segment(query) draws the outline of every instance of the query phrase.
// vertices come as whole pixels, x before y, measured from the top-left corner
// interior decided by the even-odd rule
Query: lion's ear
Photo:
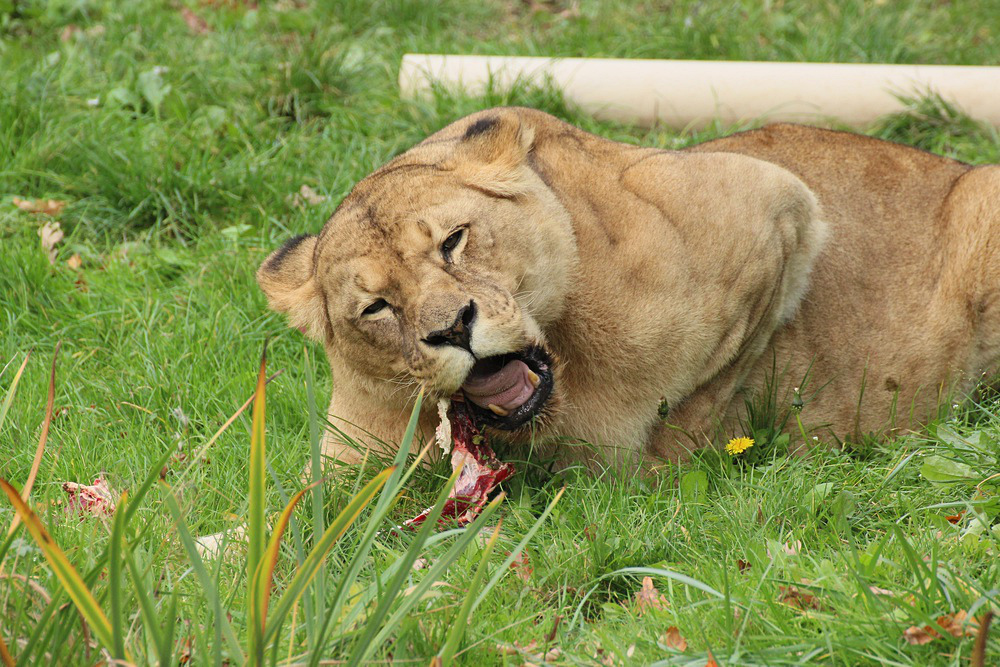
[[[527,189],[527,169],[525,162],[534,142],[534,129],[523,122],[519,114],[513,111],[498,111],[492,114],[484,115],[468,125],[457,146],[455,157],[455,167],[463,176],[468,184],[501,197],[513,197]]]
[[[299,328],[309,337],[320,341],[324,337],[326,317],[323,308],[323,299],[314,275],[313,259],[318,237],[311,235],[302,235],[290,239],[264,261],[256,273],[258,283],[264,292],[272,309],[287,315],[291,326]]]

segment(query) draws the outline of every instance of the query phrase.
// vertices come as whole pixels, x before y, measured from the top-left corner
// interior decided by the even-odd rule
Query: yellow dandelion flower
[[[741,453],[754,446],[755,442],[753,439],[746,437],[740,437],[738,438],[734,438],[729,441],[725,447],[727,453],[733,456]]]

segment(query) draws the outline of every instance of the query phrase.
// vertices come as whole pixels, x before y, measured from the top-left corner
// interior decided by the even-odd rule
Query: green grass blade
[[[259,626],[256,630],[259,634],[260,648],[263,652],[264,644],[263,639],[266,628],[267,614],[273,582],[273,574],[279,555],[281,540],[290,520],[295,507],[302,497],[315,486],[318,482],[299,491],[288,503],[279,518],[274,528],[256,576],[250,583],[251,596],[254,601],[255,611],[255,619]]]
[[[110,650],[113,646],[113,636],[111,624],[91,592],[64,553],[53,540],[38,517],[27,505],[16,490],[5,479],[0,479],[0,485],[28,530],[42,552],[63,588],[102,644]]]
[[[158,654],[160,658],[160,667],[172,667],[180,662],[173,660],[174,637],[176,628],[177,614],[177,603],[179,596],[178,588],[175,586],[171,593],[170,601],[166,615],[166,622],[160,637],[160,641],[158,645]]]
[[[138,603],[140,615],[146,632],[151,635],[158,652],[158,657],[161,665],[168,664],[169,658],[169,653],[165,656],[163,652],[163,637],[160,631],[154,603],[148,592],[146,584],[136,563],[133,549],[125,547],[122,552],[122,556],[127,574]]]
[[[264,639],[265,643],[271,640],[285,618],[322,565],[333,546],[346,531],[385,483],[395,469],[388,468],[377,475],[356,494],[342,511],[331,523],[323,535],[316,543],[283,594],[276,603],[272,618],[267,619]]]
[[[567,489],[563,487],[556,494],[546,508],[503,562],[477,597],[472,607],[473,611],[505,575],[510,571],[510,567],[544,523]]]
[[[124,524],[129,524],[135,513],[138,509],[140,503],[153,485],[160,477],[162,470],[176,450],[171,447],[167,447],[153,466],[150,467],[146,477],[133,495],[128,505],[124,518]],[[151,523],[147,523],[143,531],[147,530]]]
[[[352,624],[370,598],[366,599],[364,604],[356,604],[346,618],[341,618],[341,612],[360,571],[366,562],[375,539],[386,517],[403,493],[402,489],[423,460],[431,444],[428,444],[415,458],[411,465],[402,473],[394,472],[385,486],[373,512],[367,522],[367,527],[353,555],[338,580],[333,603],[325,612],[326,617],[317,636],[320,643],[327,634],[333,620],[338,619],[341,627]],[[418,395],[406,430],[398,448],[393,465],[402,471],[412,444],[423,398],[422,389]]]
[[[719,599],[725,600],[726,596],[714,588],[689,576],[670,570],[660,568],[642,567],[624,567],[598,577],[593,583],[593,586],[578,604],[571,621],[569,627],[574,628],[581,619],[582,611],[586,603],[597,588],[598,583],[609,578],[625,575],[639,575],[668,578],[700,590]]]
[[[61,341],[55,347],[50,372],[45,414],[38,443],[27,480],[21,490],[21,498],[26,504],[38,473],[53,418],[53,410],[55,394],[56,370],[56,364],[61,346]],[[8,530],[8,534],[13,533],[16,529],[21,519],[21,515],[16,513]]]
[[[32,353],[29,351],[14,376],[4,398],[2,405],[0,405],[0,431],[2,429],[7,413],[12,403],[17,387]]]
[[[440,580],[479,535],[495,511],[505,498],[505,494],[501,493],[486,505],[478,518],[463,531],[456,541],[443,556],[437,559],[424,576],[402,600],[400,604],[384,622],[380,624],[374,637],[368,641],[362,640],[358,645],[359,653],[352,657],[348,664],[359,664],[369,659],[373,652],[380,647],[398,627],[400,623],[420,601],[423,595],[436,581]],[[402,559],[405,566],[401,567],[396,576],[402,575],[403,581],[410,574],[413,560],[422,551],[423,541],[416,539]],[[391,598],[385,595],[382,600],[387,607],[393,603],[398,592],[398,588]]]
[[[266,527],[264,518],[266,502],[266,458],[265,435],[266,401],[266,343],[261,358],[252,411],[252,428],[249,459],[248,520],[248,545],[246,573],[248,583],[246,604],[248,621],[247,626],[248,653],[255,664],[262,664],[264,655],[263,636],[264,618],[258,615],[261,611],[254,596],[257,591],[254,582],[263,556]]]
[[[128,499],[127,492],[123,492],[120,498],[113,517],[110,539],[108,584],[113,635],[113,657],[119,660],[124,659],[125,650],[123,630],[124,626],[122,613],[123,609],[122,590],[122,550],[125,526],[124,519]]]
[[[323,484],[319,483],[322,479],[323,463],[321,441],[322,435],[313,381],[314,373],[310,351],[305,347],[305,379],[308,413],[308,423],[310,439],[310,473],[311,481],[314,485],[312,492],[312,527],[314,536],[322,535],[325,530],[325,505]],[[326,572],[321,568],[316,574],[313,583],[303,601],[303,605],[306,615],[305,622],[309,631],[309,639],[312,650],[318,650],[318,629],[325,624]]]
[[[440,491],[431,511],[421,526],[411,546],[401,559],[402,564],[381,595],[381,599],[375,610],[369,618],[359,644],[362,648],[359,652],[357,649],[348,662],[349,667],[354,667],[366,658],[366,649],[372,642],[391,606],[399,592],[420,552],[421,546],[436,527],[445,503],[461,471],[460,467],[454,470],[446,483]]]
[[[469,589],[457,616],[449,633],[445,645],[438,654],[444,667],[448,667],[451,663],[468,626],[468,620],[473,607],[473,601],[480,583],[483,577],[502,526],[502,519],[497,524],[485,547],[478,567],[469,585]]]
[[[215,617],[213,622],[216,638],[213,648],[216,663],[221,662],[221,642],[223,638],[228,645],[234,661],[242,663],[246,660],[239,642],[226,615],[220,594],[213,579],[209,574],[199,553],[194,539],[191,535],[177,501],[168,485],[161,482],[164,489],[164,498],[178,531],[178,534],[187,553],[190,564],[195,573],[212,608]]]

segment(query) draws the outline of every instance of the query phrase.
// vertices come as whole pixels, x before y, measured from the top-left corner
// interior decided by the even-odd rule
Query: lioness
[[[419,429],[430,439],[437,421],[433,400],[463,392],[480,425],[514,443],[533,443],[569,460],[678,459],[691,449],[738,434],[747,398],[768,394],[780,407],[802,398],[801,421],[824,443],[910,428],[933,416],[946,392],[964,390],[1000,362],[1000,167],[977,167],[865,136],[792,125],[773,125],[677,151],[632,146],[593,136],[540,111],[500,107],[477,113],[444,128],[357,183],[317,236],[294,237],[265,260],[256,275],[272,307],[325,346],[333,378],[329,415],[347,435],[367,444],[400,439],[418,385],[427,393]],[[334,434],[325,440],[325,455],[351,462],[360,454]]]

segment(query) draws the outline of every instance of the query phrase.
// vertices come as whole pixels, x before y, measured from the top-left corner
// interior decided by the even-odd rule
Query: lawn
[[[450,473],[444,466],[416,467],[394,505],[379,494],[337,542],[268,645],[256,635],[243,546],[200,565],[183,538],[231,528],[262,511],[270,528],[302,481],[317,424],[308,406],[325,402],[330,386],[321,351],[268,310],[253,273],[267,253],[293,234],[317,231],[355,181],[417,141],[465,113],[496,104],[534,105],[602,136],[672,149],[741,129],[717,126],[694,134],[599,123],[576,112],[549,89],[401,102],[394,81],[404,52],[959,64],[1000,63],[1000,14],[982,4],[931,0],[572,2],[555,1],[361,0],[194,1],[0,0],[0,475],[20,489],[28,479],[45,419],[50,366],[59,342],[51,426],[30,502],[108,618],[107,628],[81,616],[26,527],[0,534],[0,644],[18,664],[91,664],[126,653],[134,664],[237,664],[243,655],[283,664],[428,663],[448,646],[457,664],[679,664],[967,665],[974,650],[977,620],[1000,603],[1000,395],[986,388],[923,432],[890,442],[862,442],[790,458],[778,442],[745,465],[713,450],[645,477],[573,470],[553,472],[548,460],[521,461],[484,531],[400,536],[387,529],[434,501]],[[319,535],[386,464],[372,460],[306,492],[283,542],[274,575],[274,600],[292,590]],[[868,131],[973,163],[1000,162],[1000,136],[943,105],[922,102]],[[253,393],[265,340],[271,381],[266,390],[266,469],[251,453],[251,408],[206,446]],[[72,512],[62,482],[90,483],[100,475],[116,496],[130,491],[115,519]],[[1000,663],[1000,637],[994,628],[982,665]],[[12,505],[0,495],[0,527],[15,519]],[[48,251],[56,221],[64,235]]]

